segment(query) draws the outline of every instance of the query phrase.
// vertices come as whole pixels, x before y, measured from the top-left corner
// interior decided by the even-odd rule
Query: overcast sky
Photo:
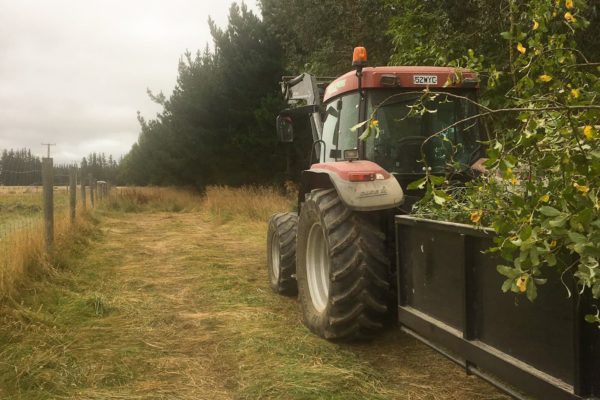
[[[45,154],[40,143],[49,142],[58,144],[52,150],[56,162],[78,161],[90,152],[104,152],[117,157],[126,153],[139,135],[139,126],[135,115],[138,110],[147,118],[153,117],[160,109],[147,97],[146,88],[169,95],[175,84],[178,60],[187,48],[193,52],[212,42],[207,23],[209,15],[222,27],[226,27],[230,0],[37,0],[0,0],[0,149],[29,147],[37,155]],[[259,15],[259,10],[255,0],[245,0],[246,4]]]

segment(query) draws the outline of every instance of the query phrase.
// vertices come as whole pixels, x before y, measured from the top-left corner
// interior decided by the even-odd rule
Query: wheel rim
[[[322,312],[326,307],[328,302],[329,288],[329,273],[330,269],[328,249],[323,232],[320,224],[316,223],[310,228],[306,250],[306,263],[308,287],[313,305],[318,312]]]
[[[274,232],[271,237],[271,265],[273,280],[274,283],[278,283],[280,272],[279,266],[280,268],[280,255],[279,240],[278,236],[276,232]]]

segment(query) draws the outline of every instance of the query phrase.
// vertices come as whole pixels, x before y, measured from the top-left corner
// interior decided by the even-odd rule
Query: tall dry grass
[[[68,211],[64,209],[55,214],[54,225],[54,242],[49,252],[46,251],[43,220],[32,222],[5,234],[0,239],[0,298],[14,295],[18,290],[19,286],[25,283],[29,279],[52,273],[56,265],[60,263],[71,244],[79,240],[81,236],[89,233],[92,219],[88,211],[82,210],[81,203],[77,205],[76,225],[72,225]]]
[[[107,208],[112,211],[133,212],[153,211],[176,212],[204,211],[223,223],[238,218],[261,221],[265,221],[274,213],[280,211],[287,211],[294,208],[295,198],[292,194],[282,195],[283,190],[272,187],[257,187],[249,186],[238,188],[233,188],[225,186],[209,186],[203,195],[192,189],[169,187],[145,187],[117,188],[113,193],[107,204]]]
[[[276,188],[270,187],[252,187],[232,188],[224,186],[212,186],[207,188],[204,198],[203,205],[204,209],[210,213],[222,222],[226,222],[236,218],[243,218],[253,220],[266,221],[273,213],[277,212],[288,211],[294,208],[295,200],[292,195],[283,195]]]
[[[195,211],[201,208],[202,199],[198,193],[191,189],[171,187],[126,187],[114,189],[107,203],[107,208],[112,211],[134,212],[149,211],[164,211],[168,212]]]

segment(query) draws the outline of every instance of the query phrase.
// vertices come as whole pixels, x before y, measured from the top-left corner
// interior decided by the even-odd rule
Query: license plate
[[[437,76],[435,75],[414,75],[413,78],[413,83],[416,85],[436,85],[437,83]]]

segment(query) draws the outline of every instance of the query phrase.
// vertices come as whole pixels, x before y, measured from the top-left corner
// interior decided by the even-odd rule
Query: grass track
[[[357,344],[335,344],[314,337],[301,324],[297,301],[271,294],[266,280],[265,247],[266,223],[245,219],[216,219],[206,212],[167,213],[163,212],[134,214],[108,213],[101,218],[101,233],[70,268],[57,273],[47,282],[34,283],[21,301],[0,303],[0,399],[398,399],[419,400],[466,399],[487,400],[508,398],[477,378],[467,376],[461,369],[406,335],[392,329],[373,342]]]

